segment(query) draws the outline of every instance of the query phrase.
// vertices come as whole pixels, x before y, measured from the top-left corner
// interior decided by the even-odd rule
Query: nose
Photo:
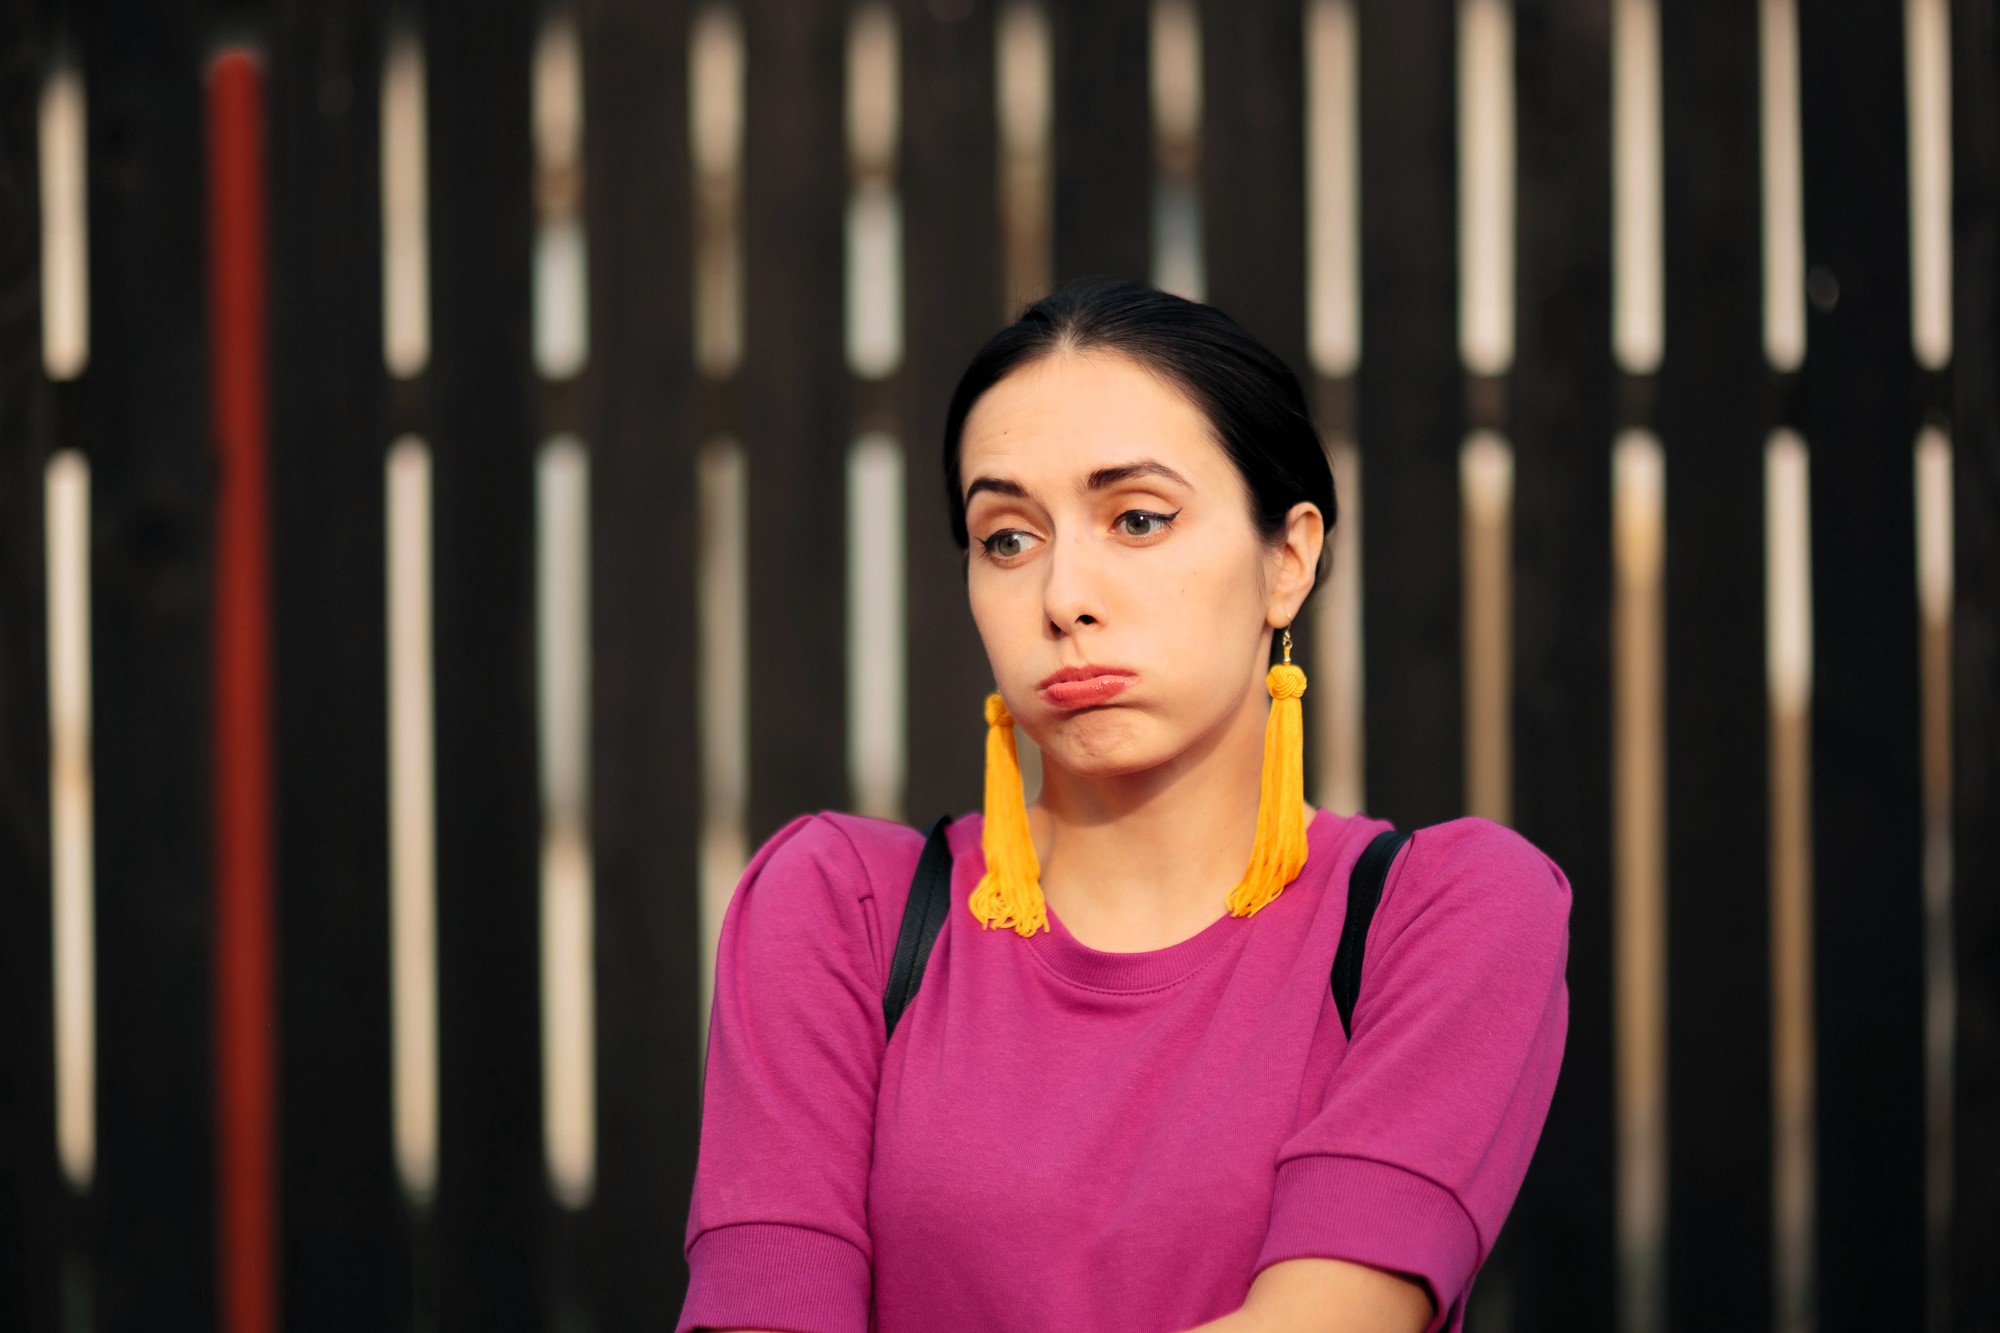
[[[1100,623],[1103,611],[1100,577],[1085,543],[1057,537],[1052,540],[1049,558],[1045,562],[1044,611],[1050,631],[1058,637],[1074,633],[1079,628]]]

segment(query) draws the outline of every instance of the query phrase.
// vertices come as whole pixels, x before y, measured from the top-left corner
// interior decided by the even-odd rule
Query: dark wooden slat
[[[205,312],[199,10],[136,1],[80,13],[87,105],[91,352],[86,391],[92,471],[92,605],[98,1154],[92,1206],[96,1253],[92,1300],[99,1330],[212,1326],[217,1316],[214,1201],[210,778],[210,587],[212,483]]]
[[[1460,365],[1457,358],[1456,135],[1454,100],[1439,91],[1455,87],[1455,34],[1452,8],[1434,5],[1359,6],[1360,132],[1362,343],[1357,389],[1357,443],[1361,465],[1367,804],[1370,812],[1409,828],[1458,816],[1464,808],[1459,466],[1464,419]]]
[[[2000,703],[1993,686],[2000,677],[2000,389],[1989,369],[2000,362],[2000,17],[1993,0],[1960,0],[1951,7],[1954,178],[1953,293],[1953,412],[1954,580],[1952,696],[1952,915],[1953,965],[1957,985],[1952,1061],[1953,1191],[1946,1271],[1949,1305],[1933,1328],[1992,1329],[2000,1302],[2000,1188],[2000,1138],[1984,1128],[2000,1122],[2000,905],[1989,887],[2000,882],[2000,828],[1992,814],[2000,805]]]
[[[908,673],[906,814],[913,822],[974,808],[983,800],[983,697],[992,686],[990,665],[968,609],[964,554],[951,539],[941,449],[946,409],[958,378],[980,345],[999,328],[1003,284],[996,176],[994,6],[983,0],[944,19],[924,0],[901,3],[904,128],[900,173],[905,215],[906,354],[902,419],[906,453],[907,640],[914,669]]]
[[[270,12],[271,478],[279,903],[281,1309],[285,1327],[298,1330],[395,1327],[411,1317],[410,1245],[392,1143],[384,478],[387,425],[382,329],[379,113],[384,20],[374,0],[281,0]]]
[[[0,1011],[9,1016],[0,1027],[0,1326],[38,1333],[58,1327],[61,1236],[56,1223],[66,1205],[55,1153],[51,914],[50,777],[43,493],[51,423],[42,373],[39,174],[36,112],[44,58],[30,0],[13,0],[0,9],[0,883],[9,887],[0,897]]]
[[[1903,16],[1897,5],[1832,12],[1806,5],[1799,11],[1806,261],[1838,287],[1837,300],[1812,304],[1802,382],[1803,426],[1815,460],[1811,488],[1814,673],[1812,725],[1817,1308],[1829,1328],[1876,1328],[1916,1322],[1925,1305],[1925,1007],[1920,710],[1912,453],[1917,385],[1911,347]]]
[[[1285,360],[1302,382],[1310,380],[1306,346],[1306,219],[1304,163],[1304,62],[1299,52],[1305,22],[1299,0],[1248,0],[1239,4],[1205,6],[1202,13],[1203,84],[1200,179],[1208,301],[1222,309]]]
[[[1096,273],[1118,273],[1144,282],[1150,278],[1153,182],[1149,79],[1149,7],[1145,0],[1098,0],[1089,4],[1058,3],[1048,6],[1053,64],[1053,216],[1052,267],[1055,284]]]
[[[831,0],[802,0],[783,7],[751,5],[744,14],[747,51],[745,127],[745,298],[743,416],[748,461],[750,834],[754,846],[799,812],[847,804],[845,602],[846,458],[849,416],[843,316],[844,218],[847,183],[842,90],[846,7]]]
[[[1763,447],[1769,427],[1761,308],[1758,28],[1755,10],[1724,3],[1693,3],[1660,10],[1666,343],[1658,377],[1658,428],[1665,457],[1667,828],[1667,1308],[1671,1327],[1767,1326],[1771,1323],[1771,1092],[1768,710],[1764,654]]]
[[[585,1301],[594,1327],[608,1329],[669,1325],[685,1294],[686,1270],[681,1258],[699,1118],[698,803],[694,570],[697,562],[690,288],[685,7],[656,0],[590,0],[579,9],[584,74],[591,349],[581,409],[591,459],[592,703],[598,1165],[594,1198],[583,1222]]]
[[[1258,0],[1254,3],[1204,6],[1201,19],[1203,86],[1200,165],[1200,191],[1208,302],[1223,310],[1281,357],[1299,378],[1311,411],[1313,385],[1306,347],[1306,250],[1304,61],[1300,54],[1305,19],[1299,0]],[[1309,680],[1320,657],[1310,610],[1324,594],[1324,578],[1293,628],[1294,660],[1305,666]],[[1307,789],[1312,791],[1322,758],[1309,746],[1304,757]],[[1329,525],[1325,544],[1331,549],[1334,529]]]
[[[1605,332],[1610,323],[1609,45],[1606,7],[1581,0],[1550,0],[1516,9],[1517,203],[1517,350],[1508,393],[1514,449],[1514,826],[1562,865],[1573,886],[1568,970],[1569,1026],[1562,1070],[1531,1170],[1474,1292],[1467,1325],[1537,1329],[1614,1327],[1615,1234],[1612,1060],[1611,625],[1610,445],[1615,425],[1615,373]]]
[[[531,357],[532,156],[529,77],[535,14],[530,7],[438,2],[425,11],[430,200],[436,716],[440,1150],[436,1213],[440,1328],[446,1330],[532,1327],[553,1321],[547,1244],[552,1212],[543,1167],[539,974],[539,811],[534,644],[534,382]]]

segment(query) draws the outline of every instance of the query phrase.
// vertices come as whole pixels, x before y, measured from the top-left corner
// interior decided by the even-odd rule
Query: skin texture
[[[1015,370],[978,399],[961,436],[961,469],[972,545],[967,593],[996,684],[1018,726],[1043,752],[1043,789],[1028,813],[1048,909],[1085,945],[1114,953],[1153,950],[1187,939],[1223,916],[1225,894],[1242,878],[1254,842],[1264,732],[1270,701],[1265,679],[1274,629],[1290,625],[1311,588],[1324,539],[1323,515],[1310,503],[1294,505],[1279,543],[1266,546],[1253,526],[1248,489],[1202,414],[1173,385],[1122,354],[1065,351]],[[1200,1326],[1198,1333],[1420,1333],[1433,1316],[1428,1289],[1408,1277],[1340,1259],[1306,1258],[1275,1263],[1257,1275],[1240,1310]],[[1036,685],[1062,667],[1086,664],[1136,671],[1137,683],[1104,706],[1066,711],[1042,700]],[[1143,461],[1163,464],[1182,480],[1144,474],[1092,489],[1091,473]],[[1019,495],[981,488],[981,480],[1007,482]],[[1170,526],[1144,515],[1175,515]]]

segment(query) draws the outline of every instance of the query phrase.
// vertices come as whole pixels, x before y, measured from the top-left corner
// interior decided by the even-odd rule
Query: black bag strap
[[[1378,833],[1357,861],[1352,874],[1343,928],[1332,969],[1330,983],[1345,1033],[1351,1037],[1353,1011],[1359,991],[1366,935],[1385,884],[1387,873],[1396,854],[1411,834],[1391,829]]]
[[[949,908],[949,886],[952,858],[945,833],[952,817],[949,813],[940,816],[932,825],[915,870],[898,937],[884,1001],[886,1032],[889,1037],[920,983],[933,946]]]
[[[945,833],[952,817],[948,812],[934,821],[917,862],[898,937],[884,1001],[886,1034],[892,1037],[896,1024],[919,986],[938,933],[949,910],[949,891],[952,857]],[[1359,858],[1352,873],[1342,933],[1331,972],[1330,984],[1345,1032],[1351,1036],[1352,1013],[1358,994],[1367,931],[1383,890],[1390,865],[1411,834],[1390,829],[1377,835]]]

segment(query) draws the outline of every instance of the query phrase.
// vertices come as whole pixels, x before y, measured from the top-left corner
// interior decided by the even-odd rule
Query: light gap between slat
[[[380,123],[384,346],[385,363],[391,375],[406,379],[419,375],[427,364],[430,347],[425,51],[420,34],[405,21],[390,30],[382,73]]]
[[[896,372],[903,358],[902,209],[896,176],[900,120],[899,81],[900,49],[895,17],[887,3],[870,0],[851,14],[847,35],[846,123],[850,185],[845,234],[845,339],[848,368],[863,379],[882,379]]]
[[[1629,429],[1618,434],[1612,452],[1614,598],[1613,613],[1613,900],[1614,1097],[1617,1138],[1617,1309],[1620,1333],[1660,1333],[1664,1328],[1664,1244],[1667,1197],[1666,1124],[1666,940],[1664,643],[1665,473],[1661,441],[1648,430]]]
[[[533,341],[536,367],[544,379],[561,380],[579,375],[588,358],[587,242],[583,206],[583,76],[580,40],[574,15],[565,7],[547,13],[537,34],[532,67],[532,119],[535,154],[535,224],[533,294]]]
[[[1809,452],[1805,440],[1791,429],[1772,432],[1765,447],[1766,653],[1770,724],[1770,828],[1772,1097],[1772,1254],[1775,1325],[1780,1330],[1813,1326],[1815,1175],[1810,728],[1812,683],[1812,628]]]
[[[1510,0],[1459,0],[1457,46],[1459,165],[1460,355],[1466,367],[1475,374],[1500,375],[1511,365],[1514,347],[1514,203],[1516,183],[1513,15]]]
[[[1613,249],[1613,351],[1619,366],[1629,374],[1649,374],[1657,369],[1663,349],[1663,244],[1659,24],[1656,0],[1612,0]]]
[[[1950,20],[1946,0],[1905,0],[1905,16],[1912,285],[1912,343],[1917,362],[1928,370],[1941,370],[1949,364],[1952,351],[1952,179]]]
[[[79,1195],[90,1192],[96,1160],[96,1062],[94,876],[94,777],[92,763],[91,575],[90,472],[88,461],[78,450],[60,449],[47,460],[44,477],[48,698],[50,732],[51,862],[56,1148],[64,1178]]]
[[[404,1191],[415,1203],[428,1203],[436,1189],[438,1153],[438,981],[436,884],[435,725],[433,622],[432,457],[427,441],[407,434],[392,443],[385,460],[386,509],[387,655],[391,941],[392,1083],[393,1131],[397,1169]]]
[[[1195,300],[1205,299],[1206,279],[1199,187],[1202,104],[1202,46],[1198,11],[1192,0],[1152,0],[1149,22],[1150,88],[1154,161],[1154,194],[1152,212],[1154,266],[1152,281],[1157,288]]]
[[[1330,378],[1351,377],[1358,366],[1361,349],[1359,255],[1358,37],[1353,0],[1311,0],[1305,11],[1306,152],[1308,337],[1313,368]]]
[[[590,837],[590,572],[589,455],[578,436],[555,435],[538,451],[536,572],[537,680],[542,820],[540,941],[545,1162],[553,1195],[567,1208],[583,1208],[594,1191],[596,1160],[593,898],[594,867]]]
[[[1506,824],[1512,823],[1512,645],[1513,589],[1512,557],[1514,453],[1511,443],[1497,431],[1481,430],[1470,433],[1461,447],[1459,475],[1462,512],[1463,621],[1466,812]]]
[[[1004,0],[996,14],[996,113],[1000,139],[999,192],[1002,213],[1003,271],[1002,321],[1010,322],[1023,304],[1044,294],[1051,280],[1053,217],[1052,123],[1053,119],[1053,62],[1048,14],[1039,0]]]
[[[690,148],[695,200],[694,272],[692,312],[696,367],[703,375],[720,380],[734,373],[742,357],[743,319],[742,195],[744,100],[746,56],[741,18],[731,5],[707,4],[698,11],[691,26],[688,59]]]
[[[41,84],[38,111],[38,134],[41,223],[41,280],[43,363],[49,380],[71,380],[81,374],[89,358],[89,291],[85,81],[82,71],[66,49],[58,47]]]
[[[904,819],[906,758],[906,634],[905,630],[904,459],[901,443],[885,432],[868,432],[853,442],[847,457],[847,660],[848,769],[858,813],[893,820]]]
[[[1923,793],[1925,814],[1924,879],[1926,977],[1927,1222],[1929,1309],[1942,1310],[1950,1279],[1948,1243],[1954,1206],[1954,1100],[1953,1057],[1956,1035],[1956,981],[1953,919],[1953,743],[1952,654],[1954,588],[1953,444],[1943,429],[1931,425],[1921,429],[1914,448],[1918,594],[1920,612]]]
[[[1761,0],[1759,13],[1764,347],[1770,367],[1786,373],[1802,365],[1806,339],[1802,164],[1801,158],[1797,21],[1794,0]]]

